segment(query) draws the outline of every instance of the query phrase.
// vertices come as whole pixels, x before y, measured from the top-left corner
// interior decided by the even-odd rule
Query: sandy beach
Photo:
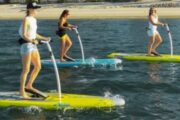
[[[124,7],[116,5],[92,5],[86,4],[88,5],[80,5],[76,4],[65,6],[66,5],[54,4],[49,4],[47,5],[43,5],[43,8],[40,9],[37,17],[39,18],[37,19],[58,19],[61,12],[65,9],[71,10],[70,11],[71,19],[103,19],[108,18],[106,19],[117,18],[142,18],[147,18],[149,8],[147,7],[143,8],[131,7]],[[10,5],[0,5],[0,19],[22,19],[25,15],[25,5],[16,4],[12,4]],[[180,18],[180,7],[175,7],[173,8],[158,8],[158,13],[160,17],[167,18]]]

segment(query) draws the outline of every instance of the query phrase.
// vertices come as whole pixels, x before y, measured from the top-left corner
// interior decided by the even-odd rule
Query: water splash
[[[114,63],[107,63],[109,62],[105,63],[98,63],[98,59],[96,59],[92,57],[87,59],[86,60],[86,61],[89,65],[90,67],[95,69],[102,70],[110,70],[114,71],[123,70],[123,67],[121,63],[122,63],[122,60],[118,59],[117,60],[116,58]]]
[[[88,58],[87,61],[91,67],[95,67],[96,59],[92,57],[90,58]]]
[[[24,108],[24,111],[27,113],[36,114],[37,113],[41,113],[42,111],[42,109],[36,106],[32,106]]]
[[[106,98],[110,98],[109,99],[113,100],[116,105],[117,106],[121,106],[125,105],[125,102],[124,97],[118,94],[114,95],[108,91],[107,90],[104,94],[105,99]]]
[[[9,107],[5,109],[5,113],[8,114],[10,114],[10,117],[16,116],[17,117],[35,117],[40,115],[43,114],[43,109],[40,108],[36,106],[24,107],[15,107],[11,106],[13,107]]]

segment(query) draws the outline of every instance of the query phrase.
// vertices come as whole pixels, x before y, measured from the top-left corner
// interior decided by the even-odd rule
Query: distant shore
[[[58,19],[61,13],[64,9],[66,9],[70,10],[70,18],[73,19],[108,19],[117,18],[124,19],[128,18],[139,19],[139,18],[146,19],[148,14],[149,7],[142,8],[132,7],[126,7],[118,6],[117,4],[111,5],[107,5],[97,4],[93,5],[89,4],[74,4],[70,5],[60,4],[47,4],[49,5],[44,5],[42,6],[44,7],[39,10],[37,18],[40,19]],[[0,11],[1,9],[0,15],[0,19],[10,19],[8,20],[15,19],[22,19],[25,15],[25,5],[16,4],[12,4],[10,5],[0,5]],[[158,14],[160,17],[167,18],[180,18],[180,7],[175,7],[173,8],[158,8]]]

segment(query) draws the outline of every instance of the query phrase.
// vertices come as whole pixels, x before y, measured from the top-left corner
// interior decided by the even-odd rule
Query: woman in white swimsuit
[[[21,38],[19,41],[21,45],[21,52],[23,68],[21,76],[20,87],[20,92],[21,96],[25,99],[30,99],[30,97],[26,94],[25,89],[30,90],[36,92],[38,92],[38,90],[33,87],[33,83],[37,76],[41,68],[41,65],[39,52],[36,45],[38,44],[38,40],[37,39],[46,41],[50,39],[49,37],[44,37],[38,34],[37,33],[37,21],[35,17],[36,15],[36,9],[40,8],[40,6],[35,3],[28,3],[27,6],[27,14],[23,21],[21,26],[19,30],[19,34]],[[31,73],[29,79],[30,80],[26,83],[27,75],[28,75],[30,70],[30,66],[31,62],[33,64],[34,68]],[[26,87],[25,86],[26,84]]]
[[[159,46],[162,41],[162,39],[158,31],[157,32],[157,27],[160,26],[164,26],[165,24],[160,22],[158,19],[157,10],[155,7],[151,7],[149,11],[149,27],[147,32],[149,37],[150,37],[150,41],[148,45],[148,56],[159,56],[159,54],[156,50],[158,46]]]

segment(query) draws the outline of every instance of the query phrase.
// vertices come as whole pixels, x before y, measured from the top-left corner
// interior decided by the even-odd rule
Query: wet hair
[[[69,10],[64,10],[61,15],[60,18],[61,19],[67,15],[69,14]]]
[[[153,6],[151,8],[150,6],[149,12],[149,16],[151,16],[153,12],[151,11],[155,8],[157,7]]]

